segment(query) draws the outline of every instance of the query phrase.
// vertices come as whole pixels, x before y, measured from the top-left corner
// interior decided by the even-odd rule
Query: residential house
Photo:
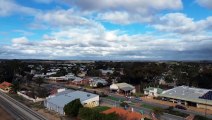
[[[159,97],[157,96],[163,92],[163,89],[151,87],[146,88],[144,90],[144,94],[151,97]]]
[[[79,77],[75,77],[75,78],[72,82],[71,80],[71,84],[78,85],[89,85],[89,79],[85,78],[84,79]]]
[[[90,77],[89,83],[90,81],[90,86],[93,87],[98,87],[98,84],[103,84],[101,85],[106,86],[108,83],[106,80],[98,77],[92,77],[91,79]]]
[[[11,90],[12,84],[8,82],[5,81],[0,84],[0,89],[4,92],[9,92]]]
[[[111,108],[102,112],[104,114],[116,113],[117,114],[122,118],[125,120],[143,120],[144,118],[140,113],[132,111],[125,110],[121,108],[118,108],[114,107],[112,108]]]
[[[135,87],[129,84],[125,83],[118,83],[110,85],[110,89],[111,91],[115,91],[119,93],[128,94],[126,95],[131,94],[136,92]]]

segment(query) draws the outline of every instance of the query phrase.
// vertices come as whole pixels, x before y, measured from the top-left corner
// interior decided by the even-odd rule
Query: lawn
[[[106,106],[98,106],[92,109],[94,109],[95,110],[99,112],[100,112],[110,109],[110,107]]]
[[[151,105],[145,104],[141,104],[141,108],[142,107],[149,109],[154,109],[156,107]]]
[[[107,96],[107,98],[115,101],[120,101],[120,102],[125,100],[121,98],[121,99],[115,97],[109,96]]]

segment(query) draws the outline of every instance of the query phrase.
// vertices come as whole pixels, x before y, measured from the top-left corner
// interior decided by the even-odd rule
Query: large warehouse
[[[99,105],[99,95],[94,94],[80,91],[73,91],[75,92],[71,92],[63,94],[57,95],[54,97],[49,98],[44,101],[44,105],[47,109],[52,110],[59,113],[59,114],[64,115],[64,113],[63,109],[65,105],[72,101],[76,99],[80,99],[81,102],[83,106],[88,107],[94,107]]]
[[[172,101],[170,102],[181,104],[188,106],[194,106],[198,108],[201,108],[208,109],[212,110],[212,90],[210,89],[204,89],[196,88],[185,86],[179,86],[165,91],[163,91],[163,93],[159,95],[165,100]]]

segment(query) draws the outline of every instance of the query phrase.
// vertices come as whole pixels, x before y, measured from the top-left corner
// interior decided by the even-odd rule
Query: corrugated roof
[[[57,95],[54,97],[47,99],[48,102],[52,104],[56,105],[60,107],[63,107],[70,102],[76,99],[80,99],[81,103],[82,102],[84,101],[98,96],[99,95],[94,94],[81,91],[73,91],[75,92],[71,92],[60,95]]]
[[[129,87],[133,89],[135,88],[135,87],[129,84],[125,83],[118,83],[116,84],[119,88],[120,89],[124,88]]]
[[[194,88],[186,86],[177,86],[179,87],[175,87],[175,88],[164,91],[162,94],[159,95],[162,97],[166,97],[176,99],[188,101],[193,102],[205,104],[206,102],[206,100],[202,99],[200,99],[200,97],[207,93],[209,91],[211,91],[211,89],[208,89]],[[207,104],[212,105],[212,100],[207,100]]]

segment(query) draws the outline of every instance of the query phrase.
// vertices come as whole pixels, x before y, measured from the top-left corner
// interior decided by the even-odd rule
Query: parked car
[[[141,101],[143,100],[139,97],[136,97],[135,100],[137,101]]]
[[[188,110],[187,109],[186,107],[180,105],[176,105],[175,108],[184,110]]]

